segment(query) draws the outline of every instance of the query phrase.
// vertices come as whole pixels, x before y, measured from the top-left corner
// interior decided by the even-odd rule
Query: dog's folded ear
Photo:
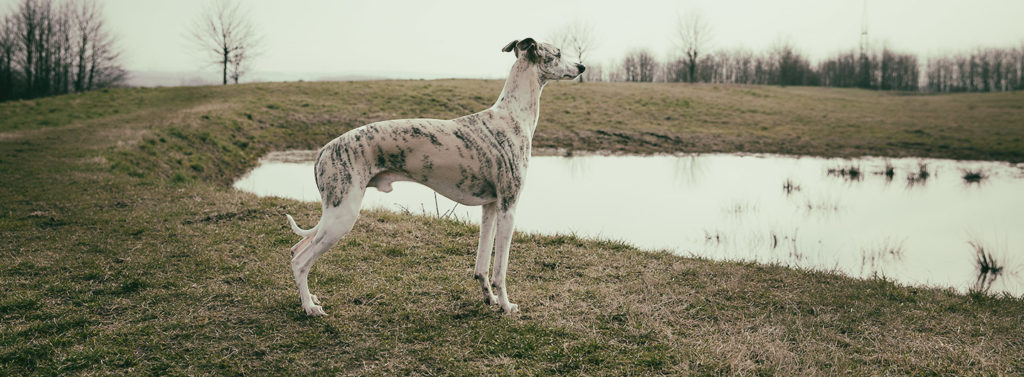
[[[512,41],[502,48],[502,52],[509,52],[513,51],[513,50],[519,41],[518,40],[514,40]]]
[[[521,40],[516,43],[516,49],[520,51],[528,51],[536,48],[536,41],[532,38],[526,38]]]
[[[504,52],[514,52],[516,57],[518,58],[521,51],[526,51],[531,61],[538,61],[536,51],[537,46],[536,41],[532,38],[526,38],[522,40],[514,40],[506,45],[502,50]]]

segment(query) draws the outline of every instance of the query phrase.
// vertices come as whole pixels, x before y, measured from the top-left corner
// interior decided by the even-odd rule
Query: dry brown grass
[[[521,315],[509,318],[482,304],[471,273],[477,228],[460,222],[376,211],[364,212],[354,231],[316,265],[310,283],[332,316],[319,320],[303,316],[288,269],[288,247],[298,239],[285,226],[285,212],[310,225],[319,214],[318,205],[257,197],[231,190],[227,184],[269,150],[314,147],[347,129],[371,120],[411,115],[445,117],[488,106],[500,83],[483,81],[266,84],[219,88],[132,89],[37,100],[27,111],[24,104],[0,104],[0,130],[40,130],[0,141],[0,292],[0,374],[270,374],[371,374],[800,375],[1015,375],[1024,373],[1021,299],[900,286],[883,280],[858,280],[827,273],[752,264],[719,262],[641,251],[619,242],[517,233],[509,272],[511,296],[521,305]],[[828,112],[850,106],[850,114],[829,116],[878,120],[883,115],[858,113],[903,100],[927,108],[966,102],[991,119],[993,129],[1007,114],[993,110],[1015,95],[903,97],[867,92],[789,88],[584,85],[556,85],[546,90],[540,139],[552,141],[558,132],[590,132],[601,137],[585,145],[600,146],[626,132],[679,136],[727,135],[720,147],[735,149],[753,124],[763,121],[767,141],[817,137],[818,122],[800,121],[808,113],[775,108],[786,102],[821,97]],[[1020,156],[1020,149],[1009,152],[967,132],[949,140],[982,157]],[[691,115],[677,127],[640,111],[646,102]],[[921,127],[900,117],[879,130],[883,134]],[[669,149],[670,144],[634,144],[635,151]],[[864,150],[855,137],[838,151]],[[891,150],[896,154],[931,150],[927,146]],[[637,112],[634,123],[626,115],[606,119],[623,111]],[[958,131],[940,123],[934,133]],[[957,123],[973,116],[946,114]],[[625,104],[617,110],[597,104]],[[180,112],[206,106],[210,111]],[[75,121],[82,127],[61,128]]]

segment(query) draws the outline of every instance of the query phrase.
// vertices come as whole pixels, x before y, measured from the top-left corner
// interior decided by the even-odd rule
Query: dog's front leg
[[[490,267],[492,251],[495,243],[495,225],[497,217],[497,203],[490,203],[482,206],[482,212],[478,250],[474,273],[474,278],[480,283],[485,302],[489,305],[494,305],[498,304],[498,298],[494,295],[488,275]]]
[[[504,313],[509,314],[518,312],[518,305],[509,302],[506,286],[506,275],[508,263],[510,246],[514,229],[514,222],[515,212],[514,208],[510,208],[502,211],[497,211],[495,250],[494,259],[494,267],[492,277],[492,286],[497,289],[498,304]]]

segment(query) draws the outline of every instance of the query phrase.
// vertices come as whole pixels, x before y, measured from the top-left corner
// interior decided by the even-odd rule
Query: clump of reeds
[[[975,261],[980,274],[987,275],[998,275],[1002,273],[1003,267],[993,255],[990,250],[986,250],[985,246],[979,242],[969,241],[969,245],[971,245],[975,252]]]
[[[845,179],[852,180],[856,181],[862,179],[862,171],[859,166],[855,165],[850,165],[850,166],[830,168],[827,169],[827,173],[828,175],[841,177]]]
[[[961,171],[963,172],[963,177],[964,182],[969,184],[974,183],[979,183],[987,177],[987,176],[982,170],[978,169],[978,170],[965,169]]]
[[[881,175],[885,177],[887,181],[891,181],[893,179],[895,170],[894,167],[889,160],[885,160],[885,165],[881,171],[875,171],[874,174]]]
[[[792,179],[786,179],[783,184],[782,188],[786,195],[791,195],[794,191],[798,191],[802,190],[800,185],[795,183]]]
[[[981,242],[975,241],[969,241],[968,244],[973,248],[975,263],[977,270],[977,277],[974,285],[971,289],[971,294],[987,292],[1003,272],[1004,267],[998,259],[996,259],[991,250],[986,248]]]
[[[928,170],[926,163],[920,162],[918,165],[918,171],[913,173],[909,174],[907,180],[908,186],[912,186],[925,183],[931,174]]]

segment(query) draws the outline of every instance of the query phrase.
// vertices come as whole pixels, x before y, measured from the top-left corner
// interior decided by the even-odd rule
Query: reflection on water
[[[883,276],[903,283],[1022,294],[1024,285],[1024,179],[1022,167],[1004,163],[917,159],[836,159],[712,154],[676,156],[589,156],[533,158],[517,213],[517,230],[544,233],[572,233],[583,236],[623,240],[645,249],[666,249],[681,254],[719,259],[746,260],[836,271],[858,277]],[[279,161],[269,158],[234,185],[244,191],[319,202],[311,162]],[[389,195],[369,188],[362,207],[380,207],[433,215],[446,213],[478,223],[479,209],[462,206],[436,195],[429,189],[413,182],[397,182]],[[966,172],[984,172],[982,179],[968,178]],[[984,244],[984,258],[979,259],[978,244]]]
[[[1004,267],[996,256],[992,254],[990,249],[987,249],[985,243],[978,241],[969,241],[970,246],[975,250],[975,261],[977,273],[975,284],[972,289],[980,291],[990,291],[992,286],[1002,275]]]

